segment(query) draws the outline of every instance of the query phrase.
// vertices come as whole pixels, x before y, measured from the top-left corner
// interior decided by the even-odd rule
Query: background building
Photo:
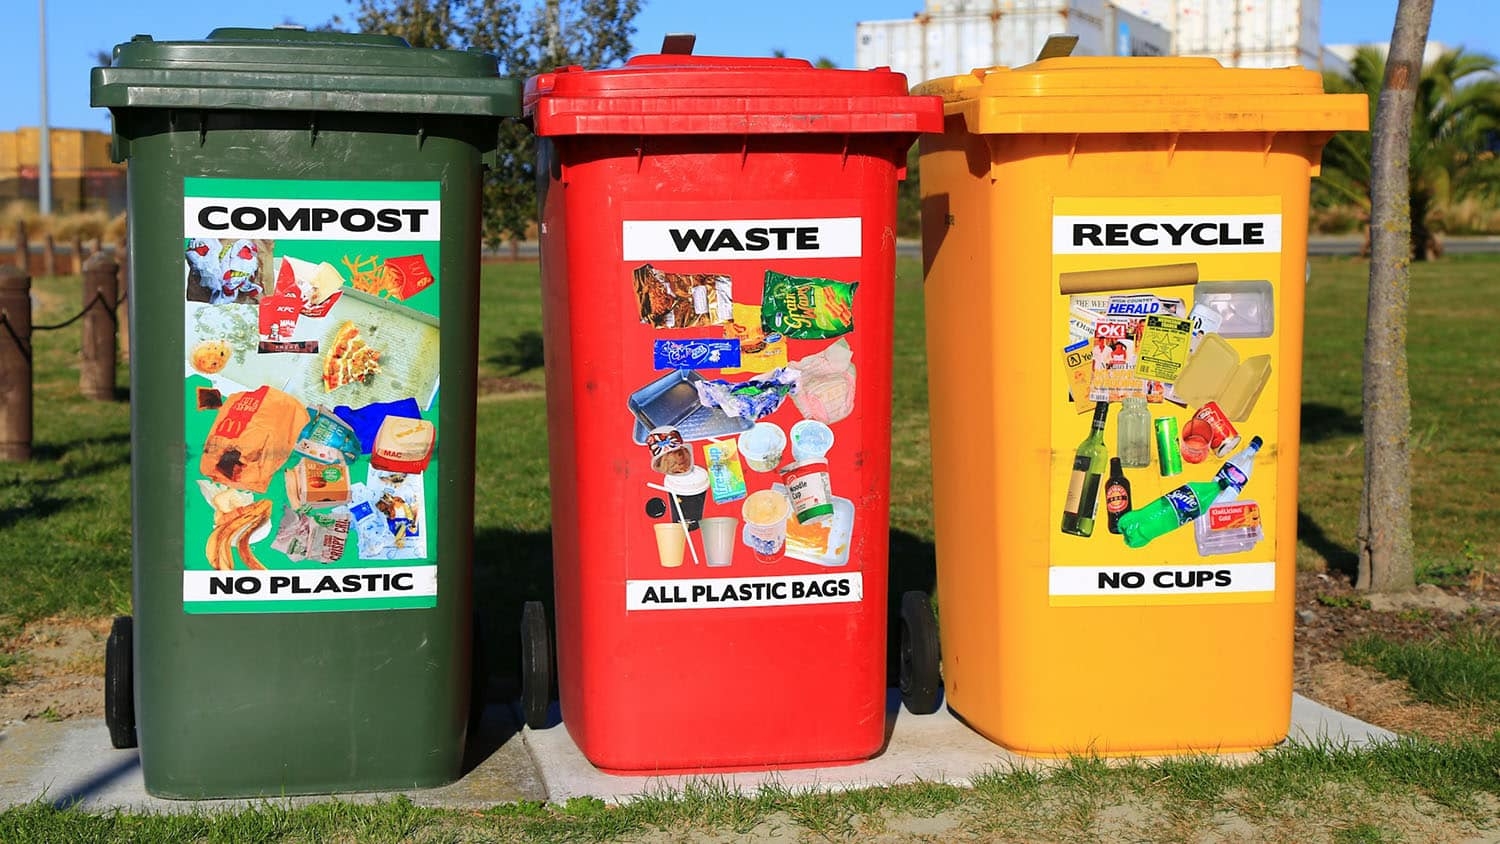
[[[106,132],[53,128],[50,132],[52,202],[54,213],[65,213],[99,209],[113,215],[125,209],[125,165],[112,162],[110,156],[111,135]],[[38,200],[40,130],[36,126],[0,133],[0,208],[18,200],[35,205]]]
[[[1031,0],[928,0],[925,10],[910,19],[863,22],[856,25],[856,65],[865,68],[885,65],[905,74],[912,83],[995,65],[1015,66],[1032,61],[1049,34],[1066,33],[1080,36],[1073,55],[1176,55],[1212,57],[1229,67],[1269,67],[1300,66],[1322,70],[1325,56],[1319,38],[1321,0]]]
[[[1058,3],[1030,0],[928,0],[926,11],[909,19],[863,22],[856,24],[856,66],[863,68],[885,66],[905,74],[911,84],[931,79],[965,73],[974,68],[1001,65],[1015,66],[1033,61],[1049,34],[1065,33],[1080,36],[1073,54],[1083,56],[1134,55],[1166,55],[1170,49],[1170,33],[1161,25],[1128,12],[1106,0],[1064,0]]]

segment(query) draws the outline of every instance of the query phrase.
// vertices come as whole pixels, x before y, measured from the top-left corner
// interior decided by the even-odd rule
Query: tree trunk
[[[1400,0],[1372,136],[1372,251],[1363,379],[1363,421],[1365,440],[1365,477],[1360,518],[1358,588],[1380,592],[1404,591],[1415,587],[1411,526],[1410,401],[1406,348],[1410,261],[1413,253],[1409,160],[1412,113],[1434,0]]]
[[[1411,196],[1410,213],[1411,226],[1410,237],[1413,259],[1419,262],[1426,261],[1434,257],[1431,247],[1433,235],[1427,223],[1427,216],[1430,210],[1429,198],[1425,193],[1413,192]]]

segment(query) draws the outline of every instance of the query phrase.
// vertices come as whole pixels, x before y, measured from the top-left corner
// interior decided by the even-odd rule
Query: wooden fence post
[[[131,268],[129,254],[128,222],[127,233],[117,245],[116,254],[119,267],[116,305],[117,303],[119,350],[122,359],[129,361],[130,356],[130,328],[128,314],[128,304],[131,291]],[[127,305],[125,314],[119,314],[118,306],[123,300]]]
[[[33,402],[32,397],[30,276],[15,267],[0,267],[0,461],[21,462],[31,458]]]
[[[75,233],[72,241],[74,262],[73,264],[74,272],[81,275],[83,271],[83,266],[87,256],[81,234]]]
[[[84,265],[82,292],[83,313],[82,324],[82,357],[80,369],[80,391],[84,397],[96,400],[115,400],[116,340],[117,264],[105,253],[98,251]]]
[[[29,243],[27,227],[24,220],[17,219],[16,223],[15,246],[15,265],[25,274],[29,276]]]
[[[43,275],[48,278],[57,276],[57,255],[55,238],[51,232],[47,232],[45,236],[44,244],[43,265]]]

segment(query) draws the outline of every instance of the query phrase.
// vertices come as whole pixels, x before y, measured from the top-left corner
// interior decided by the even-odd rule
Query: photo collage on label
[[[1271,338],[1273,331],[1273,292],[1269,281],[1200,281],[1196,264],[1064,273],[1063,290],[1098,288],[1111,291],[1068,294],[1068,345],[1061,351],[1069,396],[1078,415],[1092,414],[1092,423],[1073,458],[1061,524],[1062,534],[1089,537],[1100,522],[1134,549],[1192,522],[1198,555],[1209,556],[1251,550],[1264,538],[1259,503],[1244,496],[1263,437],[1243,437],[1238,426],[1248,422],[1273,371],[1270,354],[1240,355],[1235,340]],[[1128,470],[1148,469],[1155,463],[1158,473],[1137,477],[1135,492],[1181,474],[1200,464],[1218,464],[1215,472],[1177,486],[1144,505],[1135,502]],[[1191,291],[1191,309],[1185,298],[1113,291],[1116,273],[1144,273],[1162,276],[1141,287],[1174,284]],[[1115,410],[1113,450],[1104,433],[1111,408]]]
[[[654,530],[660,566],[680,572],[698,564],[716,569],[752,563],[759,568],[791,559],[828,567],[848,565],[855,519],[851,479],[830,470],[840,450],[839,424],[855,410],[856,374],[851,343],[857,282],[789,275],[767,269],[747,285],[744,273],[668,272],[646,262],[630,271],[640,323],[653,329],[649,355],[656,374],[628,396],[633,440],[653,479],[646,484],[643,509]]]
[[[427,528],[434,502],[427,501],[425,474],[434,471],[439,338],[438,318],[409,307],[410,300],[437,284],[426,256],[419,254],[379,259],[348,253],[334,261],[305,256],[328,253],[327,244],[310,248],[304,240],[186,238],[185,242],[187,387],[189,474],[210,509],[212,521],[189,529],[208,533],[203,556],[216,571],[298,568],[301,563],[370,565],[374,561],[431,559],[436,552]]]

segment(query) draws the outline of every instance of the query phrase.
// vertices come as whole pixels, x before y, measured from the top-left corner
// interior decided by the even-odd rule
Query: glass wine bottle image
[[[1090,433],[1079,446],[1076,452],[1065,500],[1061,531],[1066,534],[1089,537],[1093,531],[1101,481],[1108,459],[1104,430],[1110,402],[1101,401],[1096,403]]]

